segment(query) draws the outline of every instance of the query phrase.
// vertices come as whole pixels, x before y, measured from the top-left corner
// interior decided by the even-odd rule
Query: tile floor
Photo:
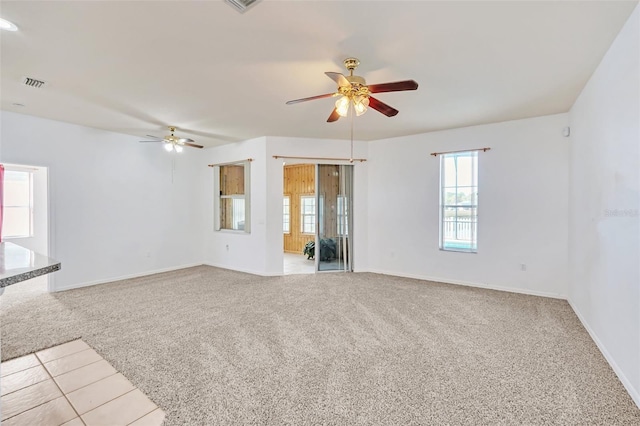
[[[3,426],[25,425],[52,426],[91,426],[95,425],[106,426],[145,426],[162,425],[165,413],[81,339],[1,363],[0,369],[0,408],[1,422]]]
[[[308,260],[306,255],[290,253],[284,253],[284,262],[283,267],[285,275],[298,274],[313,274],[315,271],[315,264],[314,260]]]

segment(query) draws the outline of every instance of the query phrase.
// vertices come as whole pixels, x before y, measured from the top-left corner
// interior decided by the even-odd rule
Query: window
[[[3,217],[2,238],[12,238],[29,237],[33,236],[33,173],[25,171],[5,170],[4,177],[4,185],[3,204],[4,208]]]
[[[316,201],[315,196],[301,196],[301,232],[315,234],[316,218],[316,207],[315,203]]]
[[[217,166],[215,174],[215,182],[216,193],[220,195],[216,197],[215,216],[216,230],[235,230],[239,231],[250,232],[250,211],[249,206],[250,202],[249,191],[250,169],[248,161],[240,163]]]
[[[446,154],[441,155],[441,170],[440,229],[440,248],[446,250],[472,252],[477,252],[477,227],[478,223],[477,214],[478,192],[478,156],[476,151]]]
[[[288,234],[290,233],[290,197],[288,196],[284,196],[283,199],[283,233]]]
[[[337,234],[341,236],[348,236],[348,204],[347,197],[343,196],[337,196],[337,220],[338,218],[337,227]]]

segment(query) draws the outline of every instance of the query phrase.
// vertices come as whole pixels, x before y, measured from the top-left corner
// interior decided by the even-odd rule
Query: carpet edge
[[[385,275],[400,277],[415,279],[434,282],[471,287],[514,293],[563,300],[567,300],[567,296],[562,294],[536,291],[525,289],[497,286],[487,284],[456,280],[452,280],[438,277],[434,277],[417,274],[410,274],[393,272],[375,269],[369,269],[367,272],[375,273]]]
[[[74,284],[55,289],[50,292],[53,293],[80,288],[109,283],[131,279],[173,271],[195,267],[205,265],[202,263],[192,263],[173,267],[163,268],[145,272],[120,276],[86,282],[82,283]]]
[[[567,299],[568,303],[595,344],[624,387],[635,404],[640,410],[640,391],[636,390],[633,385],[615,361],[604,345],[598,337],[595,332],[588,324],[583,316],[570,299]]]

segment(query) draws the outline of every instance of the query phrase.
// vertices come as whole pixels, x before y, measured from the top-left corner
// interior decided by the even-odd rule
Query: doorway
[[[284,164],[283,177],[283,235],[284,259],[283,270],[285,275],[331,271],[340,272],[353,271],[352,253],[352,239],[350,235],[352,229],[353,165],[315,164]]]
[[[309,274],[315,272],[315,262],[313,256],[304,253],[307,243],[315,241],[315,220],[316,210],[315,205],[316,183],[316,172],[314,164],[283,165],[283,233],[284,261],[283,268],[285,275],[294,274]]]
[[[3,203],[4,207],[2,234],[2,241],[12,243],[26,248],[42,255],[49,256],[49,213],[48,190],[48,168],[26,165],[8,164],[4,163],[5,172],[4,177]],[[49,273],[5,288],[4,294],[0,297],[3,309],[27,301],[50,291],[49,280]]]

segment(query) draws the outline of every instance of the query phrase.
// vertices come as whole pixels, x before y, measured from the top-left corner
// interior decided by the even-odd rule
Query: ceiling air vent
[[[24,77],[23,80],[23,84],[24,84],[31,87],[37,88],[41,88],[47,83],[44,81],[28,77]]]
[[[243,13],[249,8],[259,1],[260,0],[226,0],[224,1],[232,6],[241,13]]]

